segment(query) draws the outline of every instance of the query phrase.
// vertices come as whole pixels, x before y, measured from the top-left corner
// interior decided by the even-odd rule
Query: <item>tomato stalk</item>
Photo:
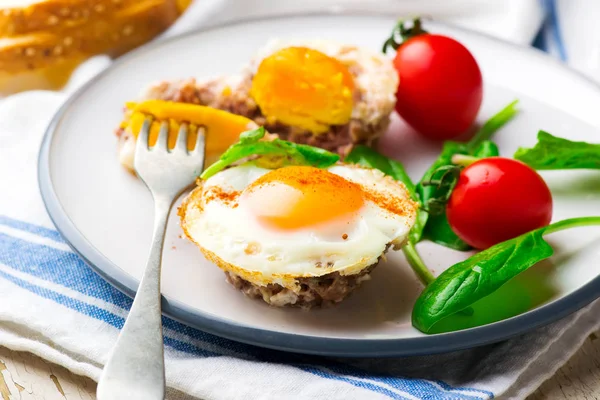
[[[466,167],[472,164],[477,161],[483,159],[480,157],[478,157],[461,154],[456,154],[452,156],[451,160],[452,164],[454,164],[462,167]]]
[[[420,17],[416,17],[410,21],[403,20],[399,20],[395,27],[394,27],[390,36],[384,43],[382,50],[383,53],[387,53],[388,48],[392,48],[393,50],[397,50],[401,44],[414,37],[424,34],[428,34],[429,33],[422,28],[422,23]],[[412,25],[411,27],[409,21]]]

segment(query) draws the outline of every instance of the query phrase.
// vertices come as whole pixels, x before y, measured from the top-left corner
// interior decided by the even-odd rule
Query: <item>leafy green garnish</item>
[[[491,294],[517,275],[539,262],[553,255],[553,248],[544,240],[543,235],[565,229],[590,225],[600,225],[600,216],[569,219],[557,222],[546,227],[535,230],[496,245],[472,256],[464,261],[458,263],[443,272],[435,281],[428,285],[418,299],[413,309],[412,320],[415,327],[425,333],[431,332],[435,325],[444,319],[469,307],[478,301]]]
[[[370,147],[363,145],[358,145],[353,147],[352,151],[347,155],[344,161],[348,163],[352,163],[364,166],[370,168],[374,168],[379,170],[396,180],[402,182],[406,187],[413,200],[418,200],[416,193],[416,188],[410,177],[408,175],[403,165],[399,162],[386,157]]]
[[[457,251],[467,251],[471,249],[471,247],[457,236],[452,230],[450,226],[444,209],[442,214],[429,216],[423,233],[423,238]]]
[[[480,158],[494,157],[499,156],[499,151],[498,147],[495,143],[490,140],[485,140],[472,152],[472,156]]]
[[[463,143],[452,141],[446,141],[439,156],[425,173],[417,186],[417,192],[424,208],[432,214],[426,220],[421,231],[414,234],[420,238],[425,236],[430,240],[448,247],[459,250],[467,250],[471,247],[460,239],[449,227],[445,214],[445,206],[448,199],[457,182],[460,168],[452,163],[452,157],[456,154],[460,154],[481,157],[491,157],[499,155],[498,147],[490,140],[493,134],[513,118],[519,110],[515,107],[519,101],[515,100],[489,119],[479,130],[468,143]]]
[[[531,167],[538,170],[579,169],[600,169],[600,144],[594,144],[572,141],[554,136],[544,131],[538,131],[538,141],[533,148],[519,148],[515,153],[514,158],[527,164]]]
[[[263,126],[256,129],[244,132],[240,134],[239,141],[228,148],[221,156],[219,160],[207,168],[200,176],[203,180],[212,176],[231,165],[243,159],[256,155],[269,157],[272,160],[276,161],[275,165],[307,165],[319,168],[326,168],[336,163],[340,159],[339,155],[330,152],[319,148],[278,139],[270,141],[261,141],[266,132]]]

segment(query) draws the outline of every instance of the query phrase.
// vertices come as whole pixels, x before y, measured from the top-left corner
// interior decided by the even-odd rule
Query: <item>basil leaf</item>
[[[259,141],[265,136],[265,131],[263,127],[259,127],[261,128],[241,133],[239,142],[232,145],[222,154],[219,160],[207,168],[200,176],[203,179],[207,179],[236,162],[255,155],[279,158],[279,164],[286,165],[308,165],[320,168],[326,168],[336,163],[340,159],[339,155],[314,147],[277,139],[270,141]]]
[[[554,136],[544,131],[538,131],[538,141],[533,148],[519,148],[515,153],[514,158],[527,164],[531,167],[537,170],[580,169],[600,169],[600,144],[592,144],[584,142],[576,142]]]
[[[454,265],[442,273],[435,281],[428,285],[418,299],[413,309],[412,318],[413,325],[418,329],[426,333],[430,331],[437,322],[470,306],[477,301],[491,294],[515,276],[542,260],[550,257],[553,253],[553,248],[542,238],[546,228],[542,228],[496,245],[473,256],[464,261]]]

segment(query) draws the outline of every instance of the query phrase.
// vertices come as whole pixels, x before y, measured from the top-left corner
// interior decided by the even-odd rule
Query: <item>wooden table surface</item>
[[[74,375],[62,367],[47,362],[29,353],[16,352],[0,347],[0,400],[95,400],[95,394],[96,383],[90,379]],[[526,400],[539,400],[543,399],[558,400],[568,399],[587,400],[600,400],[600,331],[587,340],[582,348],[551,378],[547,381],[534,393]]]

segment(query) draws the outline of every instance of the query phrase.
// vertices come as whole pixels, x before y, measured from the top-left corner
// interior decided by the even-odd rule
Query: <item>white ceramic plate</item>
[[[121,59],[73,96],[56,117],[49,128],[39,158],[40,185],[48,210],[56,225],[77,252],[106,279],[131,296],[137,287],[150,245],[153,211],[151,196],[142,183],[118,164],[114,131],[122,116],[123,103],[136,98],[142,88],[156,80],[234,73],[260,47],[272,37],[328,38],[378,50],[395,22],[395,16],[309,15],[275,19],[253,20],[197,32],[144,47]],[[203,258],[198,249],[183,239],[174,210],[169,223],[163,262],[164,313],[200,329],[236,340],[268,347],[301,352],[349,356],[402,355],[447,351],[502,340],[564,316],[597,298],[600,292],[599,248],[592,243],[600,237],[600,229],[584,228],[552,235],[557,255],[529,270],[504,288],[504,300],[492,302],[492,310],[505,303],[522,311],[520,315],[479,327],[438,335],[424,335],[410,325],[411,308],[422,288],[400,253],[392,255],[374,271],[373,278],[337,308],[307,312],[294,309],[277,309],[247,298],[226,283],[222,272]],[[523,112],[495,137],[504,155],[511,155],[518,146],[532,145],[539,128],[572,139],[600,142],[596,127],[600,126],[600,88],[539,52],[515,46],[468,31],[431,23],[429,29],[456,37],[473,52],[482,69],[486,85],[480,123],[517,97]],[[555,197],[555,218],[600,214],[600,172],[581,171],[544,173]],[[439,151],[439,144],[425,142],[397,120],[382,142],[382,151],[401,160],[413,177],[418,178]],[[418,245],[428,264],[437,274],[466,255],[427,242]]]

